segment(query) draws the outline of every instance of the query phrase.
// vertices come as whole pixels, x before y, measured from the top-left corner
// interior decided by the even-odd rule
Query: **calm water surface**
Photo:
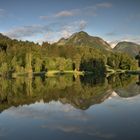
[[[37,77],[33,79],[24,78],[12,79],[13,80],[0,79],[0,140],[48,140],[94,140],[133,140],[140,140],[140,134],[139,132],[140,128],[140,94],[139,76],[118,75],[106,78],[95,78],[91,76],[82,77],[66,76],[59,76],[45,79]]]

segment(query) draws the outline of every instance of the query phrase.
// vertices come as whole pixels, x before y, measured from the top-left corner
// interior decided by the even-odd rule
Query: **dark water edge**
[[[8,79],[0,78],[0,139],[5,140],[14,140],[18,139],[23,140],[27,139],[42,140],[56,140],[60,139],[77,140],[77,139],[84,140],[104,140],[108,139],[115,140],[130,139],[140,140],[140,135],[138,130],[140,129],[140,108],[139,110],[140,102],[140,88],[139,79],[140,79],[138,75],[127,75],[122,74],[118,75],[111,76],[107,78],[103,77],[98,77],[89,75],[85,76],[77,76],[77,77],[70,75],[67,76],[65,75],[48,78],[35,77],[32,79],[25,77],[21,77],[14,79]]]

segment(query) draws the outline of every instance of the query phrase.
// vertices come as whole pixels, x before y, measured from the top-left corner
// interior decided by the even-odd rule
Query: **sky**
[[[53,42],[58,40],[63,37],[67,38],[75,32],[84,31],[93,36],[98,36],[102,38],[108,42],[113,46],[120,41],[129,41],[134,42],[140,44],[140,0],[0,0],[0,32],[14,39],[34,41],[40,43],[44,41]]]

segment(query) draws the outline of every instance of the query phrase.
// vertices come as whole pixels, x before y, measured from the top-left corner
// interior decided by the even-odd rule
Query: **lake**
[[[140,140],[140,134],[139,132],[140,128],[140,77],[137,75],[125,75],[121,74],[104,78],[106,77],[84,76],[79,76],[65,75],[53,77],[45,78],[35,77],[32,79],[25,77],[19,77],[15,79],[8,79],[0,78],[0,139],[3,140],[48,140],[109,140],[133,140]]]

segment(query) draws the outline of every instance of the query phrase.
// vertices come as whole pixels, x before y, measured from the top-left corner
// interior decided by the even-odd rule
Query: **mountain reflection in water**
[[[44,103],[48,103],[52,101],[58,101],[62,103],[63,104],[69,104],[78,109],[84,110],[88,109],[92,105],[101,103],[108,98],[115,92],[119,96],[123,98],[126,98],[135,96],[139,94],[140,92],[140,86],[136,83],[138,83],[139,77],[130,75],[126,75],[120,74],[122,75],[117,75],[106,78],[104,77],[92,77],[91,75],[75,77],[71,75],[55,76],[57,77],[45,78],[35,77],[32,79],[26,78],[28,77],[19,77],[15,79],[5,79],[1,78],[0,81],[0,109],[1,113],[4,110],[9,108],[13,106],[17,107],[20,105],[28,104],[26,105],[32,104],[38,101],[38,102],[42,100]]]
[[[109,139],[114,140],[133,140],[131,139],[140,140],[139,128],[140,129],[139,121],[140,123],[140,113],[139,109],[140,103],[140,96],[138,95],[140,90],[139,81],[139,76],[127,75],[117,75],[106,78],[104,77],[97,77],[90,75],[77,77],[70,75],[65,75],[47,78],[35,77],[32,79],[25,77],[19,77],[15,79],[8,79],[0,78],[0,139],[5,140],[32,140],[30,139],[39,140],[47,140],[45,139],[54,140],[94,140],[105,140]]]

